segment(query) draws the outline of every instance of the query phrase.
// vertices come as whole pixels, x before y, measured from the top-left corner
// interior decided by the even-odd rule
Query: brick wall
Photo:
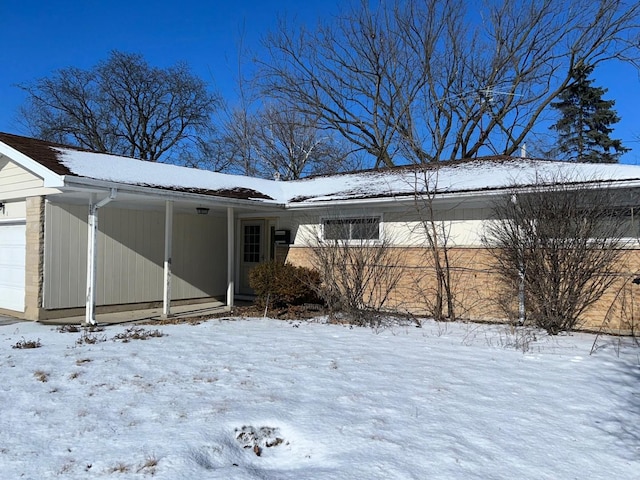
[[[483,248],[454,248],[449,251],[451,278],[455,299],[455,315],[459,318],[484,321],[507,321],[507,310],[517,317],[517,298],[505,292],[498,277],[493,268],[493,260],[488,250]],[[627,334],[635,332],[640,326],[640,286],[632,283],[633,279],[640,276],[640,250],[627,250],[615,270],[618,278],[604,296],[583,315],[581,329]],[[403,275],[387,305],[391,309],[399,312],[430,316],[432,312],[436,286],[433,260],[427,249],[416,247],[402,247],[401,252]],[[295,246],[279,252],[279,257],[293,264],[312,267],[311,249]]]
[[[31,320],[37,320],[42,302],[43,269],[44,251],[44,198],[40,196],[35,197],[30,197],[26,199],[26,256],[25,309],[24,318]]]

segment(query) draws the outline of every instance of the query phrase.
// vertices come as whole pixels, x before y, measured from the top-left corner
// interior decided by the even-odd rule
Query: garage
[[[26,246],[26,227],[25,222],[0,223],[0,308],[16,311],[24,312],[25,306],[25,268]]]

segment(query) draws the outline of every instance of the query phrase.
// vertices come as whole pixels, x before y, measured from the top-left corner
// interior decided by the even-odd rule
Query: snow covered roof
[[[552,182],[558,180],[564,183],[627,183],[640,181],[640,167],[634,165],[579,163],[574,163],[536,159],[496,156],[467,160],[453,161],[423,166],[409,166],[306,179],[293,182],[300,196],[290,195],[286,202],[294,203],[299,202],[312,203],[337,200],[410,197],[417,193],[434,192],[440,195],[470,193],[483,193],[517,187],[526,188],[541,182]]]
[[[620,164],[583,164],[508,157],[489,157],[436,164],[421,167],[411,166],[314,177],[295,181],[277,181],[201,170],[166,164],[148,162],[120,156],[98,153],[0,132],[0,141],[20,152],[59,176],[87,179],[168,190],[294,206],[323,204],[332,201],[352,201],[370,199],[386,199],[408,197],[427,188],[440,194],[481,193],[509,188],[515,185],[525,187],[534,184],[538,178],[558,178],[570,183],[595,182],[610,182],[619,183],[640,182],[640,167]]]

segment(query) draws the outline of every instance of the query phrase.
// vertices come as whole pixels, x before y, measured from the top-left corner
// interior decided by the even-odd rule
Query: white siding
[[[45,186],[43,180],[39,177],[8,160],[6,157],[0,156],[0,198],[10,198],[18,193],[28,190]]]
[[[454,246],[480,246],[486,225],[491,215],[490,208],[470,205],[466,207],[459,205],[455,208],[446,208],[434,209],[434,219],[439,229],[445,228],[449,235],[449,245]],[[419,246],[425,244],[425,233],[422,218],[429,219],[426,212],[418,213],[414,207],[409,206],[405,209],[396,208],[389,210],[383,208],[367,210],[365,216],[382,215],[383,236],[394,245],[401,246]],[[313,239],[317,238],[321,219],[326,215],[320,214],[313,216],[306,213],[297,217],[282,219],[281,223],[290,226],[295,234],[295,245],[302,245],[313,243]],[[363,210],[344,211],[339,214],[345,217],[352,216]]]

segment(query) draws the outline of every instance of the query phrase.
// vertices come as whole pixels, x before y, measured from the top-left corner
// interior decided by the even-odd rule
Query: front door
[[[243,220],[241,223],[241,241],[240,264],[240,278],[239,293],[245,295],[254,293],[249,284],[249,274],[250,270],[265,260],[266,241],[265,236],[265,220]]]

